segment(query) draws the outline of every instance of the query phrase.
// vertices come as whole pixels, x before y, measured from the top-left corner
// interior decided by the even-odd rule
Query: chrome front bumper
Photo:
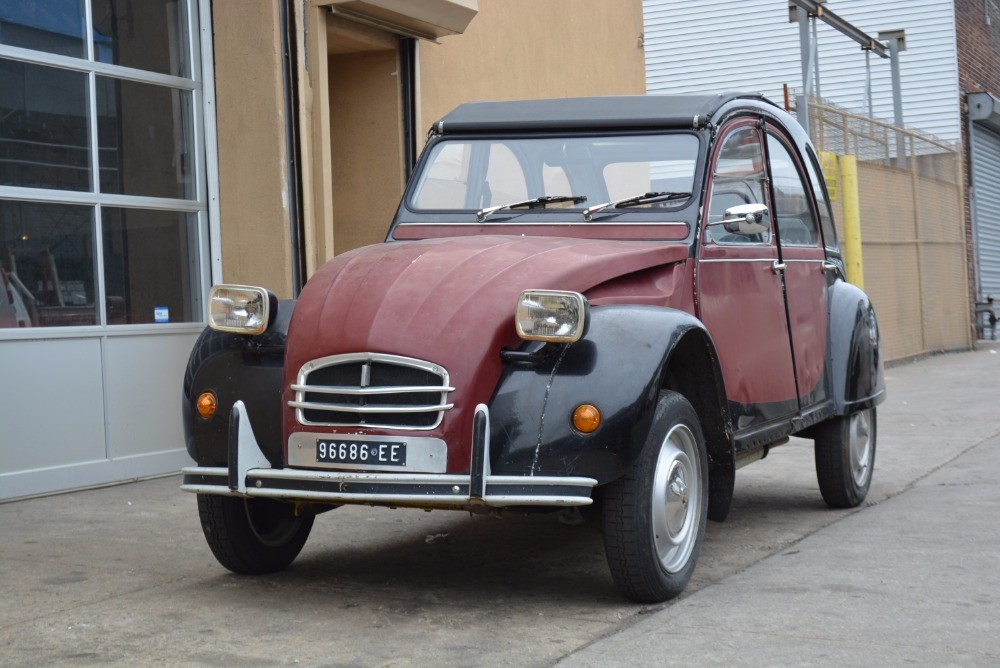
[[[489,416],[487,406],[480,404],[476,409],[473,432],[472,470],[470,474],[420,474],[272,468],[256,441],[243,402],[239,401],[234,405],[230,422],[229,467],[190,467],[183,469],[182,490],[195,493],[293,500],[324,503],[473,509],[478,507],[541,506],[564,507],[592,504],[591,492],[597,481],[593,478],[549,476],[500,476],[491,474],[489,450]]]

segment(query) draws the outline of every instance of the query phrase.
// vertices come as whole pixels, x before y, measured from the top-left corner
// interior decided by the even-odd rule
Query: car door
[[[771,207],[767,184],[762,130],[757,119],[741,119],[723,126],[713,151],[700,234],[696,292],[698,316],[708,328],[717,349],[738,444],[753,445],[773,426],[780,428],[799,408],[789,334],[779,250],[769,211]],[[721,224],[727,209],[746,204],[767,205],[761,220],[762,231],[742,230],[732,224]]]
[[[804,163],[790,139],[777,127],[769,126],[767,130],[767,145],[773,197],[772,215],[776,224],[781,260],[784,265],[785,290],[797,385],[802,410],[826,400],[825,367],[828,329],[827,324],[827,278],[825,272],[825,255],[815,203],[812,198]]]

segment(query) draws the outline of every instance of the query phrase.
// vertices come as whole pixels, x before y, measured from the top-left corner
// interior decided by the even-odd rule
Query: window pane
[[[409,202],[418,210],[469,210],[547,195],[574,195],[586,198],[586,203],[566,204],[564,208],[581,208],[615,198],[642,194],[654,189],[688,193],[692,187],[699,143],[695,136],[686,132],[660,135],[547,138],[513,138],[500,142],[478,139],[441,141],[433,146],[411,191]],[[629,213],[639,213],[663,206],[676,207],[684,204],[680,201],[630,208]],[[550,209],[533,209],[532,214],[543,214]]]
[[[50,326],[93,325],[97,323],[92,209],[88,207],[0,200],[0,324],[0,328]]]
[[[102,221],[108,324],[122,324],[201,321],[197,214],[103,207]]]
[[[87,104],[87,75],[55,68],[0,59],[0,185],[20,186],[74,190],[90,190],[90,156],[88,140]]]
[[[187,37],[184,0],[92,0],[92,12],[95,35],[95,57],[98,61],[167,74],[190,77],[186,49],[188,41]]]
[[[86,57],[85,27],[83,0],[7,0],[0,3],[0,44],[36,50],[79,58]]]
[[[176,198],[191,198],[195,196],[191,163],[192,122],[191,93],[166,87],[97,76],[98,127],[101,192],[108,193]]]
[[[765,194],[766,175],[764,169],[763,152],[758,132],[754,128],[744,127],[731,132],[725,139],[714,169],[712,192],[709,210],[709,224],[705,237],[706,242],[725,244],[751,244],[770,243],[770,214],[764,214],[763,222],[768,228],[759,234],[743,234],[727,225],[718,225],[723,219],[726,210],[735,206],[766,203]]]
[[[774,196],[774,212],[777,222],[781,244],[814,246],[818,241],[818,230],[808,199],[806,187],[791,155],[781,142],[773,136],[767,135],[768,147]]]
[[[491,206],[520,201],[527,198],[527,188],[522,167],[510,148],[503,144],[495,143],[490,145],[486,177],[488,188],[484,188],[484,200],[481,206]]]

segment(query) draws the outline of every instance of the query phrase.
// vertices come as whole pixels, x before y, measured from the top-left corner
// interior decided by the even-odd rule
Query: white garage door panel
[[[109,457],[114,459],[184,448],[180,409],[182,383],[186,362],[197,335],[186,334],[125,337],[109,337],[106,343],[106,381],[108,388]]]
[[[1000,135],[978,126],[973,126],[973,175],[975,206],[975,217],[977,236],[976,243],[982,298],[991,295],[1000,300]]]
[[[55,339],[36,341],[0,341],[0,499],[4,496],[4,474],[105,459],[106,452],[102,378],[100,362],[100,341],[96,339]]]

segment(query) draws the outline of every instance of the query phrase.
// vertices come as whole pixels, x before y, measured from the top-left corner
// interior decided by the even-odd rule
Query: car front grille
[[[454,406],[448,402],[448,393],[454,390],[449,384],[447,371],[438,365],[417,359],[374,353],[359,353],[326,357],[308,362],[299,371],[296,383],[291,386],[296,398],[287,404],[296,410],[296,419],[303,425],[354,426],[395,429],[433,429],[439,425],[445,412]]]

